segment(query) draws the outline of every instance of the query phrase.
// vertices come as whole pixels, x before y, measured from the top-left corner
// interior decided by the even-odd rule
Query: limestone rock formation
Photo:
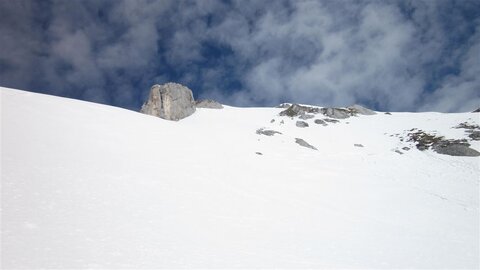
[[[196,103],[196,107],[199,108],[217,109],[222,109],[223,107],[224,106],[220,103],[214,100],[208,99],[205,99],[201,100],[197,100]]]
[[[177,83],[168,83],[161,85],[156,85],[152,86],[148,99],[144,104],[140,112],[146,114],[156,116],[164,119],[177,121],[189,116],[195,112],[196,108],[192,92],[189,88]]]

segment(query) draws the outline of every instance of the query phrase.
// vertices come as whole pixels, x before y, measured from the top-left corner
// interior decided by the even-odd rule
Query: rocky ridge
[[[451,128],[461,129],[465,130],[466,137],[462,139],[449,139],[439,135],[414,128],[405,132],[403,136],[396,134],[389,135],[398,137],[403,145],[397,148],[391,150],[399,154],[404,154],[404,151],[410,151],[412,148],[420,151],[431,150],[439,154],[454,156],[480,156],[480,152],[470,147],[469,141],[480,140],[480,126],[465,122]],[[296,104],[284,103],[276,107],[284,109],[277,115],[281,117],[289,117],[297,128],[313,128],[308,122],[317,124],[315,126],[327,126],[330,124],[336,124],[341,123],[350,124],[345,120],[351,117],[368,116],[378,114],[367,108],[357,105],[341,108],[332,107],[326,108]],[[315,146],[309,144],[301,138],[295,138],[295,142],[300,145],[311,149],[318,150]],[[262,128],[260,133],[258,130],[256,134],[261,134],[269,136],[276,134],[285,135],[279,132]],[[353,147],[364,148],[364,144],[355,143]],[[270,124],[275,123],[276,119],[271,119]],[[281,120],[280,124],[284,125],[284,120]],[[392,116],[392,113],[387,114]]]

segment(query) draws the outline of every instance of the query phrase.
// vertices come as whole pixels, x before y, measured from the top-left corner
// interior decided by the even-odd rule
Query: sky
[[[146,98],[152,85],[170,82],[178,82],[192,89],[195,99],[208,98],[232,106],[275,106],[283,102],[291,102],[325,106],[347,106],[357,103],[381,111],[419,111],[464,112],[480,108],[480,0],[404,0],[400,1],[322,0],[315,1],[289,0],[264,1],[260,0],[163,0],[159,1],[147,0],[0,0],[0,86],[14,88],[112,105],[138,111]]]

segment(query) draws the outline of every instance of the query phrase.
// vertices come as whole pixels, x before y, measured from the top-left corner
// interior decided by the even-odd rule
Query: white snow
[[[3,269],[40,268],[399,268],[479,268],[479,203],[480,157],[448,157],[431,151],[400,150],[408,144],[392,134],[405,135],[408,129],[417,128],[453,138],[465,138],[464,130],[451,128],[462,122],[480,124],[479,113],[399,113],[352,117],[324,127],[307,120],[309,128],[297,128],[294,119],[278,116],[279,108],[237,108],[225,106],[223,110],[199,109],[189,118],[173,122],[114,107],[9,89],[1,87],[1,265]],[[255,134],[256,129],[263,127],[283,132],[271,137]],[[297,136],[320,150],[316,151],[295,144]],[[472,148],[480,151],[480,143],[472,142]],[[396,148],[405,154],[394,153]]]

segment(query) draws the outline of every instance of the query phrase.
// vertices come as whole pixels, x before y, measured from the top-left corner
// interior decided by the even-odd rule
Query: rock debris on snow
[[[315,150],[319,150],[317,148],[311,145],[304,140],[300,138],[295,138],[295,142],[301,146]]]

